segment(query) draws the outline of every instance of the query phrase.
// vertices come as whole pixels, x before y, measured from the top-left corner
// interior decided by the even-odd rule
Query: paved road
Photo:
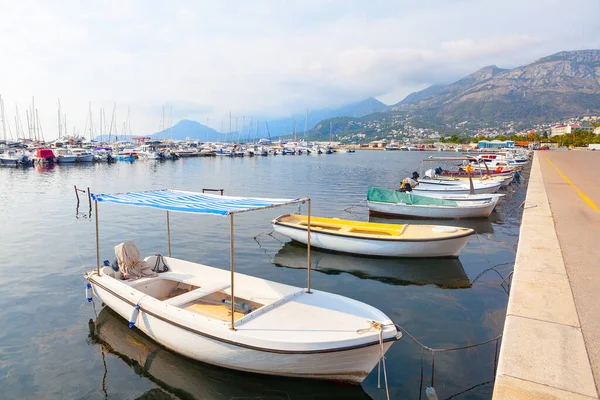
[[[555,221],[556,230],[572,290],[595,380],[596,388],[600,393],[600,208],[600,151],[548,151],[539,153],[541,166],[548,198]],[[572,186],[566,181],[565,177],[572,182]]]

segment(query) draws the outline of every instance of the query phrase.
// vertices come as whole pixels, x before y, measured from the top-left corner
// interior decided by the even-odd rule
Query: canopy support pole
[[[99,201],[95,200],[95,225],[96,245],[96,249],[97,267],[97,271],[98,277],[100,274],[100,259],[99,238],[99,232],[98,211],[98,202]]]
[[[230,268],[231,278],[230,276],[231,282],[231,325],[230,330],[235,330],[234,324],[235,322],[234,306],[235,302],[234,291],[234,214],[230,214]]]
[[[311,293],[310,285],[311,283],[311,240],[311,201],[309,198],[308,202],[307,223],[307,269],[308,273],[307,282],[307,293]]]
[[[470,189],[469,193],[472,195],[476,194],[475,193],[474,186],[470,170],[468,170],[467,173],[469,181],[469,185]]]
[[[166,211],[167,227],[168,245],[168,256],[171,257],[171,244],[170,225],[170,216],[169,211]]]

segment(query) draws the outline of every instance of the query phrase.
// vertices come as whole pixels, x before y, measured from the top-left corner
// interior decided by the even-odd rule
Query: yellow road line
[[[544,157],[554,168],[558,173],[577,193],[594,211],[600,211],[600,208],[589,198],[578,188],[574,185],[572,181],[565,175],[545,156]]]

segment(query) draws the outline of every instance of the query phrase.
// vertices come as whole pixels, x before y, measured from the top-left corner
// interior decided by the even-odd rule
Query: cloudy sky
[[[116,102],[118,126],[121,131],[129,106],[131,110],[131,125],[134,135],[156,132],[161,125],[162,107],[172,108],[174,123],[183,118],[195,119],[219,130],[231,111],[235,115],[283,116],[304,110],[339,105],[373,96],[388,104],[400,101],[405,95],[435,83],[449,83],[484,66],[514,67],[562,50],[600,48],[600,23],[590,18],[600,15],[600,0],[520,0],[488,1],[479,0],[361,1],[346,0],[258,1],[153,1],[149,0],[59,1],[0,0],[0,93],[4,100],[8,120],[14,133],[15,104],[19,106],[21,122],[26,129],[25,111],[34,95],[46,139],[57,136],[57,103],[59,98],[70,129],[83,131],[90,101],[95,125],[102,106],[109,119]]]

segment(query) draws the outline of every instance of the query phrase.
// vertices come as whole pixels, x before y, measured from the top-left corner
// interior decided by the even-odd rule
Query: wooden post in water
[[[170,215],[168,210],[166,213],[167,222],[167,226],[168,244],[168,256],[171,257],[171,244],[170,225]]]
[[[91,195],[89,187],[88,186],[87,191],[89,206],[89,212],[91,218],[92,207],[92,204]]]
[[[99,272],[100,268],[100,259],[99,238],[99,232],[98,211],[98,202],[99,201],[95,200],[95,224],[96,242],[96,246],[97,266],[97,271],[98,277],[100,274]]]
[[[234,306],[235,302],[234,291],[234,214],[230,214],[230,268],[231,278],[230,276],[231,282],[231,325],[230,330],[235,330],[234,324],[235,322]]]
[[[311,201],[312,200],[308,199],[307,225],[307,268],[308,272],[307,283],[307,293],[311,293],[310,287],[311,279],[311,250],[311,224],[310,226],[311,218]]]
[[[77,207],[78,209],[79,205],[80,200],[78,194],[78,190],[75,184],[74,187],[74,188],[77,200]]]

